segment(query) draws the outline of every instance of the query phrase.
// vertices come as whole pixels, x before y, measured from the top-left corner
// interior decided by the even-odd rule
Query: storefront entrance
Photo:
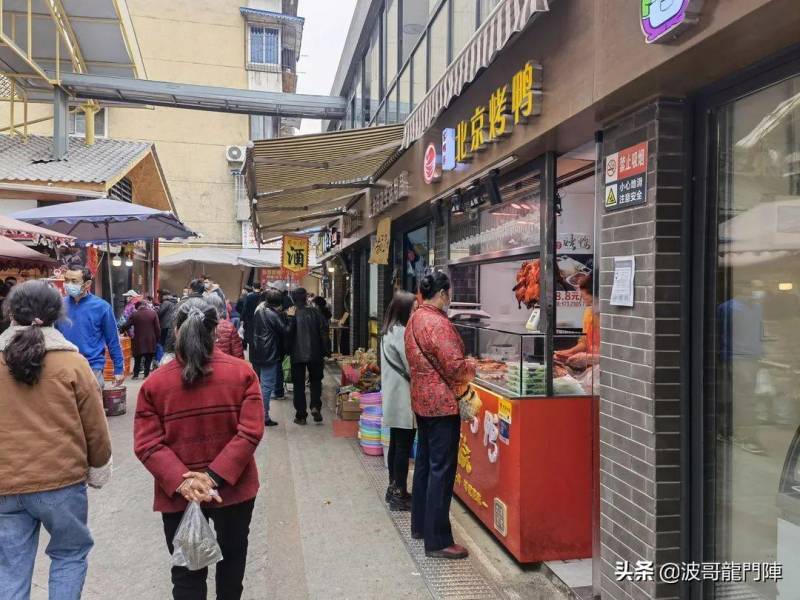
[[[705,400],[704,457],[705,560],[753,565],[776,562],[782,565],[782,580],[759,581],[755,571],[748,574],[746,583],[719,582],[705,586],[705,598],[787,599],[800,597],[800,390],[797,383],[800,367],[800,119],[800,70],[785,64],[709,99],[707,205],[706,239],[703,396]]]

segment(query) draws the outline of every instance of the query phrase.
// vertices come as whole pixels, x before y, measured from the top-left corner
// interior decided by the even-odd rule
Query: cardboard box
[[[353,402],[349,401],[342,402],[338,408],[339,417],[343,420],[350,421],[359,420],[361,413],[361,409],[358,402]]]

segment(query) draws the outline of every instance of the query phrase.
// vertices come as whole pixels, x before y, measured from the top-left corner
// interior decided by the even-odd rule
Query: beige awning
[[[423,135],[426,129],[449,104],[452,99],[460,94],[463,88],[474,80],[480,71],[488,66],[506,45],[514,34],[524,29],[535,15],[549,10],[549,0],[501,0],[465,46],[453,60],[441,78],[433,84],[425,97],[418,103],[405,122],[404,148],[408,146]]]
[[[253,208],[254,225],[263,240],[279,234],[304,230],[325,224],[345,211],[365,190],[378,184],[377,179],[399,155],[403,134],[403,124],[332,132],[259,141],[248,149],[245,171],[249,195],[255,201]]]

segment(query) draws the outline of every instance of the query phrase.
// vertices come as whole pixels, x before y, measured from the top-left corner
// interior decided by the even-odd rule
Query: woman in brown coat
[[[156,351],[156,347],[161,337],[160,325],[157,313],[146,302],[140,301],[135,304],[135,311],[128,319],[121,331],[127,331],[133,328],[132,347],[132,352],[134,359],[133,379],[137,379],[143,364],[144,368],[144,377],[148,378]]]
[[[110,440],[99,387],[89,364],[52,324],[61,316],[62,300],[58,291],[43,281],[29,281],[14,287],[3,307],[12,324],[0,337],[0,468],[0,598],[29,598],[40,529],[43,524],[51,536],[45,551],[51,559],[49,583],[50,598],[80,598],[87,569],[87,556],[94,543],[87,525],[88,503],[86,485],[101,487],[111,475]]]

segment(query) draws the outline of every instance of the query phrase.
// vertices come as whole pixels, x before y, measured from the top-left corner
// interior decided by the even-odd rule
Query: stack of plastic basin
[[[362,411],[359,424],[359,436],[360,444],[364,453],[369,455],[378,456],[383,455],[382,432],[382,398],[380,393],[360,394],[359,398]]]

